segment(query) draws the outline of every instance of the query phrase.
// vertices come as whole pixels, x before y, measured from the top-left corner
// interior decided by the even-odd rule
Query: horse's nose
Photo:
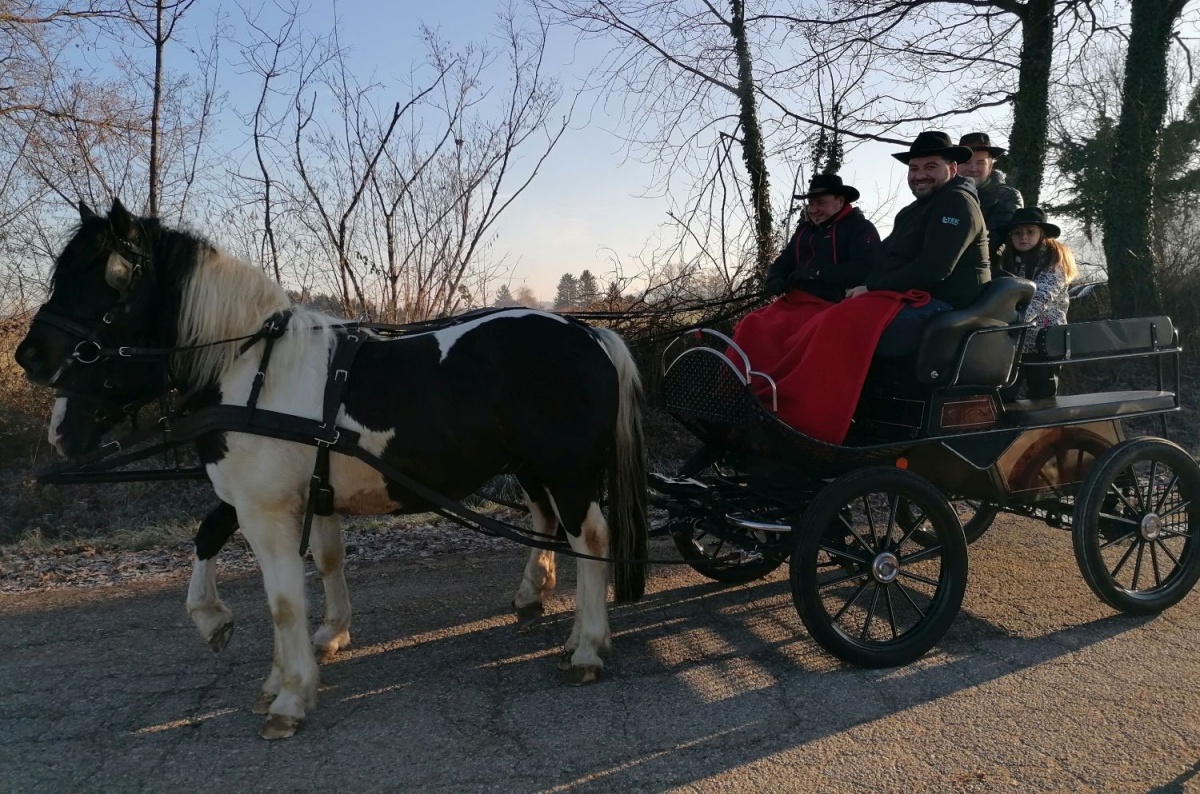
[[[14,353],[14,357],[19,366],[25,371],[30,379],[36,382],[44,382],[49,380],[50,373],[41,351],[38,347],[27,340],[21,343]]]

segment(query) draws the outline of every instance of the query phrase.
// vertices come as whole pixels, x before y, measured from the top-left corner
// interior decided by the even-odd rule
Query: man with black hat
[[[971,159],[972,149],[953,145],[945,132],[927,131],[920,133],[908,151],[892,155],[908,167],[908,184],[917,200],[897,213],[891,234],[882,241],[876,263],[864,285],[847,291],[850,298],[869,290],[909,291],[916,290],[928,292],[932,299],[924,306],[902,308],[881,336],[875,353],[884,356],[900,356],[916,352],[924,322],[937,313],[970,305],[990,278],[988,240],[974,182],[957,174],[959,165]]]
[[[777,295],[790,288],[802,290],[830,302],[837,302],[844,297],[847,289],[863,283],[871,267],[880,238],[874,226],[853,203],[859,198],[859,191],[848,185],[837,174],[820,174],[813,177],[806,193],[795,195],[794,199],[806,201],[805,218],[786,247],[768,270],[764,284],[768,294]]]
[[[958,143],[973,150],[972,158],[958,170],[961,175],[972,178],[975,182],[981,208],[989,236],[990,254],[994,256],[1003,241],[999,229],[1007,224],[1016,210],[1024,206],[1023,197],[1019,190],[1007,184],[1005,174],[995,167],[995,159],[1006,153],[1004,148],[992,145],[988,134],[976,132],[963,135]]]

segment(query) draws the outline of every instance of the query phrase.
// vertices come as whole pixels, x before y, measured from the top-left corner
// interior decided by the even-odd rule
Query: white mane
[[[277,344],[269,372],[289,372],[312,343],[329,346],[331,326],[341,321],[330,316],[296,307],[284,289],[259,269],[211,248],[204,248],[199,255],[200,260],[183,288],[182,307],[178,324],[178,346],[183,347],[211,344],[220,340],[243,337],[256,333],[271,314],[290,308],[294,311],[286,334]],[[243,341],[218,344],[179,354],[178,365],[181,373],[192,384],[216,383],[239,356]]]

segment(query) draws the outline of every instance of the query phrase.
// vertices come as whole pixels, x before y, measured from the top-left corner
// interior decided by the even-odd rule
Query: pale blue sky
[[[574,124],[547,161],[543,171],[500,222],[495,254],[507,253],[515,263],[513,284],[527,283],[544,300],[551,299],[561,274],[589,269],[598,274],[610,273],[613,253],[628,264],[656,237],[666,219],[666,201],[646,195],[655,193],[651,167],[626,157],[621,140],[607,130],[616,123],[588,101],[578,103]],[[499,0],[441,0],[434,2],[358,0],[338,5],[345,41],[353,45],[359,63],[376,65],[384,78],[391,62],[403,68],[421,53],[416,31],[420,22],[437,29],[454,44],[482,38],[495,26]],[[871,143],[852,153],[842,171],[843,178],[864,193],[860,205],[880,227],[890,226],[891,215],[911,198],[904,184],[905,168],[888,155],[898,147]],[[548,71],[557,74],[568,96],[601,57],[601,42],[577,43],[571,31],[552,29],[547,60]],[[875,208],[887,205],[886,217],[876,217]],[[380,19],[393,20],[381,26]]]
[[[611,272],[614,256],[626,262],[626,275],[633,275],[629,264],[656,239],[666,218],[666,202],[646,195],[655,193],[651,166],[626,158],[622,141],[608,130],[616,123],[588,100],[578,104],[573,124],[530,187],[507,212],[499,224],[493,254],[514,263],[512,285],[528,284],[542,300],[552,299],[556,284],[564,272],[578,273],[587,268],[602,278]],[[384,84],[395,78],[398,88],[396,99],[405,99],[402,75],[424,54],[418,35],[420,22],[437,29],[453,46],[483,39],[494,27],[502,0],[436,0],[427,3],[410,0],[348,0],[338,4],[343,42],[353,48],[352,62],[366,74],[373,72]],[[841,174],[864,194],[859,205],[885,234],[895,212],[912,198],[906,189],[904,167],[890,157],[896,145],[867,144],[852,152]],[[560,79],[567,99],[601,57],[601,41],[578,45],[571,30],[552,30],[545,68]],[[332,16],[333,2],[314,0],[302,24],[310,30]],[[946,130],[954,136],[980,128],[981,121]],[[992,128],[993,137],[1003,141],[1006,135]],[[238,13],[227,3],[225,9],[236,20]],[[788,177],[776,174],[777,185]]]

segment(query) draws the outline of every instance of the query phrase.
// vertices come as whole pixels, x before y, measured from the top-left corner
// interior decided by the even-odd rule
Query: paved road
[[[556,599],[546,622],[530,633],[517,634],[506,606],[520,573],[519,551],[370,565],[349,573],[356,608],[354,648],[323,668],[322,702],[296,739],[270,744],[255,737],[260,718],[248,711],[271,652],[267,611],[256,575],[225,578],[221,589],[241,622],[229,648],[217,656],[201,643],[182,611],[183,580],[159,579],[128,587],[5,596],[0,605],[0,791],[495,791],[499,792],[654,791],[1200,791],[1200,594],[1150,621],[1116,616],[1092,597],[1074,567],[1068,535],[1005,517],[973,550],[971,582],[964,611],[940,649],[900,671],[863,671],[840,666],[804,635],[782,576],[747,587],[719,588],[684,568],[656,570],[648,599],[614,612],[615,650],[610,679],[585,689],[560,686],[552,658],[569,625],[568,601]],[[563,563],[564,592],[570,593],[570,563]]]

